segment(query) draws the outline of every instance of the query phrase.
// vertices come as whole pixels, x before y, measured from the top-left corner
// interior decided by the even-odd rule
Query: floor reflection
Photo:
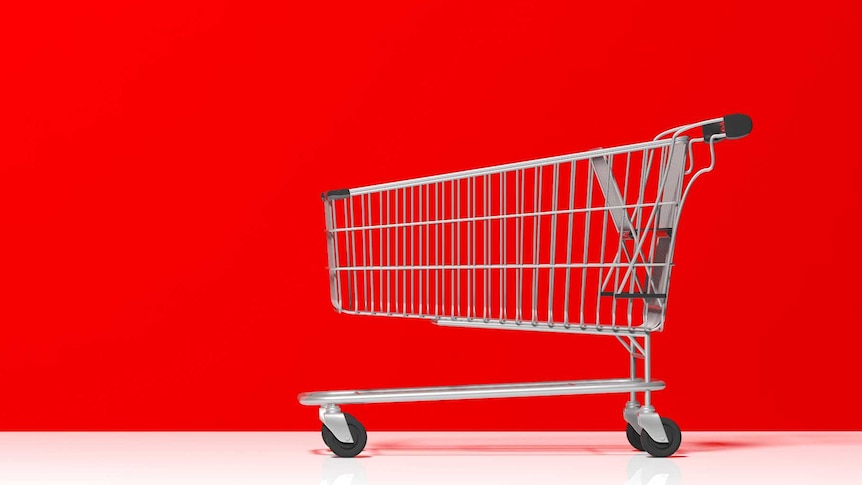
[[[680,469],[673,458],[656,458],[641,454],[637,454],[628,460],[626,468],[627,479],[620,481],[625,485],[678,485],[682,484]],[[323,459],[320,485],[370,485],[362,459],[347,459],[330,456]],[[490,472],[487,477],[490,482],[494,482],[494,473]],[[411,483],[412,481],[409,476],[404,478],[404,483]],[[436,465],[445,467],[445,464],[439,463]]]
[[[322,474],[320,485],[363,485],[369,483],[367,479],[364,467],[361,459],[355,459],[332,457],[327,457],[323,459]]]
[[[0,433],[0,484],[178,484],[369,485],[408,484],[578,485],[645,485],[755,483],[814,483],[858,485],[862,470],[862,432],[688,432],[678,453],[669,458],[654,458],[629,448],[621,432],[594,433],[590,432],[528,433],[521,432],[463,433],[370,432],[368,450],[355,459],[336,458],[324,448],[318,432],[271,433]]]
[[[802,483],[857,484],[862,472],[862,463],[856,457],[862,455],[862,433],[850,432],[783,433],[779,432],[737,433],[690,432],[684,440],[679,452],[670,458],[655,458],[620,444],[620,433],[379,433],[368,440],[370,445],[363,459],[341,459],[323,450],[305,455],[322,466],[320,485],[447,484],[463,483],[482,484],[570,484],[657,485],[747,483]]]
[[[645,455],[635,455],[628,461],[627,468],[627,473],[628,477],[625,482],[625,485],[677,485],[681,484],[681,474],[675,458],[657,458]]]

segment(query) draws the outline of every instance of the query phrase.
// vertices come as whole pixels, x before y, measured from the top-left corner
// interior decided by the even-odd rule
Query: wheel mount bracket
[[[649,435],[652,440],[659,443],[670,443],[665,431],[660,415],[656,412],[652,406],[643,406],[640,409],[637,419],[639,424]]]
[[[641,407],[640,403],[637,401],[628,401],[623,412],[624,419],[627,423],[631,425],[634,430],[640,435],[642,428],[638,421],[638,415],[640,411]]]
[[[319,407],[319,417],[321,422],[332,432],[336,439],[343,443],[354,443],[345,417],[338,405],[332,404],[326,404]]]

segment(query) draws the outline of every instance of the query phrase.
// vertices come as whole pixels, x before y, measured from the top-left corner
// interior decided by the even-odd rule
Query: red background
[[[750,113],[756,125],[750,138],[719,144],[718,168],[695,186],[682,223],[666,332],[656,337],[654,375],[669,384],[656,398],[657,409],[689,429],[862,429],[858,400],[858,288],[862,263],[857,255],[861,164],[854,148],[860,108],[858,8],[850,0],[768,6],[749,1],[669,2],[660,7],[644,2],[389,2],[260,2],[207,0],[195,2],[12,2],[0,16],[0,320],[4,332],[0,344],[0,428],[10,430],[317,429],[316,409],[297,405],[296,393],[307,390],[624,376],[628,357],[613,339],[435,327],[423,322],[338,316],[329,304],[321,191],[640,141],[672,126],[732,112]],[[623,395],[350,407],[372,429],[622,429]]]

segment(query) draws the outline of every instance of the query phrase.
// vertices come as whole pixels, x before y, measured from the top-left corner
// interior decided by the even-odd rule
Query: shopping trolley
[[[600,335],[616,337],[630,356],[629,378],[527,383],[316,392],[299,394],[301,405],[318,405],[324,443],[338,456],[353,457],[365,448],[368,435],[359,420],[340,410],[341,405],[356,404],[612,393],[630,393],[623,411],[628,441],[633,447],[655,456],[670,456],[680,447],[681,433],[675,421],[657,414],[650,395],[666,386],[651,376],[651,335],[664,327],[674,249],[681,210],[694,181],[715,167],[715,145],[719,140],[745,137],[752,130],[752,120],[744,114],[734,114],[668,130],[648,142],[370,186],[329,191],[322,196],[324,202],[331,302],[338,313],[427,319],[444,326]],[[706,144],[710,163],[695,164],[693,145]],[[643,361],[642,378],[637,373],[638,359]],[[643,392],[643,406],[635,397]]]

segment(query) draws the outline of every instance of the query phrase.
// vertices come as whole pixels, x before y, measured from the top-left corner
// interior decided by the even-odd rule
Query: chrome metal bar
[[[576,214],[590,212],[604,212],[610,210],[614,212],[618,210],[643,208],[644,204],[632,203],[634,204],[605,205],[597,207],[568,210],[546,211],[534,211],[508,215],[504,217],[498,216],[483,216],[456,218],[448,219],[444,221],[440,221],[439,224],[447,224],[455,222],[461,222],[466,223],[500,219],[513,219],[523,217],[545,216],[560,215],[571,213]],[[387,225],[380,225],[358,226],[354,228],[337,228],[332,231],[336,232],[344,232],[361,229],[376,229],[388,227],[412,227],[429,224],[429,222],[417,222],[395,223]],[[675,201],[657,202],[658,207],[676,205]],[[648,204],[651,208],[655,204],[651,202]]]
[[[635,201],[639,201],[643,192],[643,182],[645,179],[645,171],[644,166],[648,157],[646,149],[642,155],[640,163],[640,177],[637,183],[638,194]],[[634,321],[633,308],[634,301],[631,299],[627,299],[626,317],[627,319],[627,327],[631,329]],[[640,227],[641,214],[639,208],[636,207],[633,211],[631,218],[633,222],[633,227]],[[635,279],[630,279],[628,292],[634,292]],[[623,244],[622,248],[627,258],[632,259],[629,255],[627,247]],[[614,288],[622,288],[625,283],[617,283]],[[620,267],[617,272],[621,269]]]
[[[580,303],[580,314],[579,323],[582,327],[585,323],[585,309],[587,272],[584,268],[581,272]],[[583,257],[583,267],[585,268],[588,262],[590,234],[591,212],[586,212],[585,217],[585,231]],[[592,207],[592,199],[594,167],[591,163],[587,168],[588,172],[586,181],[587,187],[587,199],[585,205],[587,207]]]
[[[473,288],[474,295],[473,300],[473,314],[474,318],[478,318],[479,314],[479,298],[477,274],[483,268],[479,268],[472,270]],[[473,254],[473,264],[479,266],[479,253],[481,253],[481,249],[479,246],[479,234],[477,224],[477,222],[473,222],[473,242],[472,246]],[[474,215],[478,215],[478,205],[477,200],[479,197],[479,193],[477,189],[477,180],[474,176],[473,181],[473,193]]]
[[[367,266],[367,259],[369,244],[367,237],[366,230],[360,230],[360,234],[362,238],[362,256],[363,266]],[[369,309],[368,275],[368,271],[363,271],[363,295],[365,299],[365,310]],[[366,199],[367,195],[360,196],[360,220],[362,225],[365,225],[366,209]]]
[[[484,283],[484,317],[487,321],[491,316],[491,269],[485,269],[484,274],[485,278]],[[484,253],[486,266],[491,264],[491,243],[492,219],[487,219],[484,223],[484,241],[485,249]],[[484,215],[488,216],[491,212],[492,199],[491,182],[491,175],[486,175],[483,186],[483,190],[485,194],[485,200]]]
[[[662,196],[668,176],[667,170],[662,174],[661,166],[664,152],[664,147],[660,156],[659,169],[659,178],[655,203],[648,203],[644,206],[652,208],[644,226],[648,229],[659,221],[657,217],[660,205],[659,201]],[[634,253],[643,256],[641,252],[643,246],[648,238],[641,235],[636,238],[635,248]],[[645,275],[647,291],[659,292],[654,284],[650,284],[649,275]],[[622,284],[625,284],[626,281],[632,274],[634,267],[630,267],[623,277]],[[674,138],[671,148],[671,151],[675,145],[676,141]],[[687,140],[679,140],[684,146]],[[653,239],[657,233],[653,230]],[[664,305],[660,301],[658,304]],[[642,201],[643,196],[639,197]]]
[[[358,309],[357,294],[358,293],[357,286],[357,276],[356,271],[353,271],[353,286],[349,288],[348,293],[353,301],[352,309]],[[347,262],[349,267],[352,260],[355,265],[356,257],[355,243],[356,235],[352,230],[349,234],[351,241],[351,252]],[[351,229],[353,226],[354,214],[353,205],[353,201],[352,197],[349,201],[349,222]],[[350,273],[348,273],[348,282],[350,278]]]
[[[439,315],[441,310],[440,291],[441,280],[443,269],[438,269],[435,273],[435,314]],[[441,192],[442,187],[442,183],[435,183],[435,200],[434,221],[441,219],[441,205],[444,199]],[[440,225],[434,224],[435,234],[434,238],[435,242],[435,265],[441,265],[440,252],[441,231],[446,227]],[[442,238],[445,239],[445,233]]]
[[[626,350],[636,358],[643,358],[643,352],[641,352],[642,347],[637,344],[632,338],[639,335],[635,333],[626,333],[620,334],[617,332],[613,332],[613,333],[617,340]],[[623,338],[628,338],[629,342],[628,343],[623,340]]]
[[[566,270],[565,275],[564,317],[563,321],[565,326],[569,326],[569,309],[571,262],[573,234],[573,221],[575,198],[576,164],[573,160],[571,163],[570,182],[570,187],[568,204],[568,230],[566,238],[567,242]]]
[[[662,179],[666,184],[669,171],[669,164],[671,157],[671,153],[666,148],[662,148],[658,172],[659,174],[656,192],[656,201],[660,201],[663,196],[663,188],[661,184]],[[653,222],[649,247],[649,261],[655,261],[656,251],[657,247],[658,229],[664,227],[659,223],[662,219],[662,211],[663,207],[657,207],[653,210],[658,211]],[[661,291],[661,288],[654,277],[656,273],[661,274],[661,269],[658,272],[652,271],[644,273],[645,285],[648,292],[657,293]],[[664,212],[669,213],[670,211]]]
[[[391,263],[391,254],[392,252],[390,242],[390,229],[386,228],[386,267],[387,265],[386,274],[386,312],[391,313],[391,303],[392,299],[390,298],[391,290],[391,278],[392,274]],[[391,191],[385,191],[386,207],[386,220],[388,224],[391,215],[390,210],[390,195]],[[397,249],[397,228],[395,231],[396,236],[395,245]],[[395,299],[397,302],[397,293]]]
[[[457,309],[460,314],[461,308],[461,251],[461,224],[460,221],[457,225],[457,244],[453,249],[457,253],[456,264],[456,282],[457,286],[456,290],[457,304]],[[461,205],[461,184],[459,180],[457,183],[457,213],[460,217]]]
[[[496,320],[488,322],[477,321],[472,319],[447,317],[434,320],[429,317],[422,317],[414,316],[414,318],[429,318],[435,325],[449,327],[475,328],[505,330],[514,330],[559,333],[578,334],[603,335],[611,336],[620,335],[626,336],[633,335],[642,335],[652,332],[651,328],[642,326],[624,327],[597,326],[592,323],[585,323],[581,325],[571,325],[567,327],[554,324],[558,322],[539,321],[534,325],[522,325],[523,322],[510,320],[502,321]]]
[[[427,186],[418,186],[418,197],[417,218],[420,223],[417,227],[418,231],[417,243],[418,243],[417,259],[419,260],[420,265],[422,264],[423,250],[422,252],[423,233],[422,216],[423,194],[423,189]],[[416,311],[420,315],[422,314],[423,292],[423,274],[427,273],[427,270],[424,271],[420,269],[418,272],[418,289],[417,293],[418,303]]]
[[[661,390],[666,386],[660,380],[648,383],[639,380],[621,379],[605,379],[499,384],[431,387],[314,392],[299,394],[299,400],[302,405],[355,404],[436,401],[499,398],[554,396],[611,393],[626,393],[634,391]]]
[[[555,263],[554,267],[589,268],[613,268],[617,267],[624,268],[649,268],[665,266],[666,263],[662,262],[648,263],[627,263],[623,262],[619,263],[582,263],[577,262],[570,264]],[[464,264],[457,267],[464,270],[489,269],[499,269],[505,266],[500,264]],[[403,270],[432,270],[447,266],[421,265],[417,264],[415,265],[405,265],[393,266],[392,268]],[[377,270],[381,268],[380,266],[344,266],[335,270],[338,271],[352,271]],[[537,264],[525,263],[519,267],[526,269],[547,269],[552,266],[548,263],[541,263]]]
[[[331,301],[334,307],[339,310],[342,308],[342,302],[341,285],[339,280],[340,274],[334,270],[338,267],[339,263],[337,234],[331,231],[336,224],[335,201],[327,200],[325,203],[325,221],[327,232],[328,263],[330,280],[330,293]]]
[[[509,222],[505,219],[500,219],[500,253],[499,260],[501,267],[499,272],[500,292],[500,318],[505,320],[506,316],[507,301],[506,296],[506,274],[507,272],[505,268],[508,260],[506,252],[506,227]],[[500,187],[500,215],[505,216],[507,210],[506,189],[507,183],[506,176],[507,172],[502,172],[500,175],[501,182]]]
[[[384,296],[384,286],[383,281],[384,271],[381,267],[381,269],[378,275],[379,291],[379,300],[378,307],[379,311],[383,312]],[[379,247],[379,262],[381,266],[383,266],[384,245],[383,230],[382,228],[378,231]],[[379,220],[382,224],[383,218],[383,193],[377,195],[379,214]],[[388,246],[388,240],[385,245]]]
[[[402,295],[402,313],[406,315],[408,311],[407,303],[408,287],[407,283],[408,271],[405,269],[402,272],[403,285],[401,289]],[[406,269],[407,254],[408,235],[406,225],[402,232],[402,260],[404,263],[400,266]],[[402,192],[403,199],[402,214],[402,219],[406,222],[408,218],[407,189],[405,188]],[[412,257],[410,262],[412,265]]]
[[[519,255],[516,264],[518,271],[516,293],[517,300],[516,313],[516,321],[519,322],[523,321],[523,278],[524,268],[523,264],[524,258],[524,245],[525,241],[524,226],[524,220],[525,190],[526,171],[522,169],[521,173],[520,200],[520,210],[521,216],[519,220],[519,231],[516,239],[519,245]]]
[[[599,261],[605,263],[605,254],[608,226],[608,220],[609,210],[602,211],[602,223],[600,252]],[[602,280],[603,271],[604,265],[598,268],[598,282],[599,292],[596,299],[596,314],[595,321],[600,322],[602,296],[601,293],[604,289],[605,285]],[[604,186],[610,187],[612,182],[613,164],[613,157],[609,155],[606,159],[608,169],[605,175],[606,179]],[[615,181],[613,181],[614,187],[618,187]],[[625,202],[621,195],[620,202]],[[609,202],[606,195],[606,203]],[[609,270],[608,276],[611,275]],[[625,217],[627,221],[627,213]]]
[[[641,162],[641,175],[639,183],[639,189],[638,196],[635,203],[636,205],[635,212],[637,219],[634,226],[636,228],[641,228],[645,226],[642,224],[643,218],[644,200],[650,171],[655,150],[643,151],[643,158]],[[635,239],[638,235],[633,231],[631,240],[636,241]],[[633,254],[637,254],[635,250]],[[620,284],[626,284],[624,282]]]
[[[429,186],[425,188],[425,261],[430,264],[431,260],[431,226],[427,224],[431,219],[431,202],[434,201],[436,205],[436,199],[431,199],[431,187]],[[425,271],[425,314],[431,314],[431,271]]]
[[[621,194],[624,206],[628,199],[629,179],[631,171],[631,152],[626,154],[626,162],[624,180],[623,190]],[[620,233],[618,239],[618,245],[616,254],[614,259],[614,263],[618,263],[625,249],[625,238],[623,233]],[[617,299],[612,299],[612,326],[616,326]],[[614,289],[620,288],[619,283],[619,276],[620,268],[616,267],[613,271],[614,275]],[[626,323],[628,327],[631,327],[630,309]],[[628,299],[625,305],[630,305],[632,300]],[[626,216],[630,222],[631,220],[626,209]]]
[[[398,228],[394,228],[394,247],[393,245],[394,254],[393,259],[394,263],[390,270],[394,284],[394,297],[392,300],[392,310],[394,313],[398,313],[399,290],[399,273],[397,267],[404,263],[399,259],[399,232]],[[393,196],[395,208],[394,220],[398,221],[399,217],[399,207],[398,203],[399,197],[399,192],[397,188],[393,192]]]
[[[672,138],[676,138],[682,133],[691,129],[697,128],[709,124],[718,123],[723,122],[723,118],[714,118],[711,119],[670,129],[662,132],[653,139],[655,140],[659,140],[668,135],[673,133]],[[723,135],[715,135],[718,136],[725,136]]]
[[[465,277],[466,305],[464,310],[467,317],[471,316],[472,294],[471,276],[472,270],[469,266],[473,266],[472,259],[474,248],[471,238],[472,234],[472,179],[468,178],[465,185],[465,207],[467,218],[471,221],[464,224],[465,236],[465,244],[464,242],[466,263],[462,267],[465,271]]]
[[[450,300],[452,307],[452,311],[451,315],[454,317],[458,313],[455,313],[455,273],[457,270],[450,266],[449,271],[449,276],[452,282],[449,286],[449,289],[452,293],[452,297]],[[456,266],[455,259],[455,233],[457,230],[458,223],[454,222],[450,225],[452,240],[452,250],[449,254],[449,264],[452,266]],[[452,205],[449,209],[449,211],[453,221],[456,219],[455,210],[455,180],[449,182],[450,195],[452,199]]]
[[[643,381],[648,384],[651,380],[651,335],[647,332],[644,336],[644,376]],[[644,405],[649,407],[651,404],[651,393],[647,390],[645,390]]]
[[[539,246],[540,242],[541,217],[537,215],[534,220],[533,231],[533,265],[532,274],[533,278],[532,291],[532,304],[531,321],[535,324],[538,320],[538,290],[539,270],[538,266],[540,250]],[[533,212],[538,212],[540,209],[542,189],[542,167],[535,167],[535,173],[534,188],[535,192]]]
[[[559,173],[559,164],[555,164],[553,172],[552,201],[552,211],[554,214],[551,218],[550,249],[549,261],[550,267],[549,271],[548,290],[548,320],[553,322],[554,296],[554,282],[555,270],[556,242],[558,238],[556,231],[558,215],[557,213],[558,197]]]
[[[351,195],[359,195],[363,193],[374,192],[396,188],[402,188],[436,182],[455,180],[462,180],[466,178],[505,171],[523,170],[573,160],[583,160],[592,157],[601,157],[611,154],[624,153],[656,148],[670,144],[671,138],[620,146],[612,148],[594,150],[507,164],[424,177],[400,181],[353,188],[349,189]]]
[[[468,315],[476,316],[476,260],[476,223],[474,219],[473,223],[468,224],[468,263],[472,266],[469,271],[468,278],[468,305],[467,309]],[[467,197],[470,208],[469,215],[475,216],[476,212],[476,180],[473,176],[468,183],[468,193]]]
[[[636,359],[634,349],[634,337],[629,337],[630,371],[630,379],[635,380],[637,376],[636,373]],[[636,401],[636,393],[633,389],[630,394],[630,401]]]
[[[415,257],[415,245],[416,239],[415,235],[416,227],[411,225],[409,236],[410,258],[411,266],[409,273],[409,291],[406,284],[405,286],[405,293],[409,292],[410,313],[414,313],[414,302],[416,298],[414,277]],[[414,214],[414,186],[409,187],[409,216],[411,221],[415,221]]]

